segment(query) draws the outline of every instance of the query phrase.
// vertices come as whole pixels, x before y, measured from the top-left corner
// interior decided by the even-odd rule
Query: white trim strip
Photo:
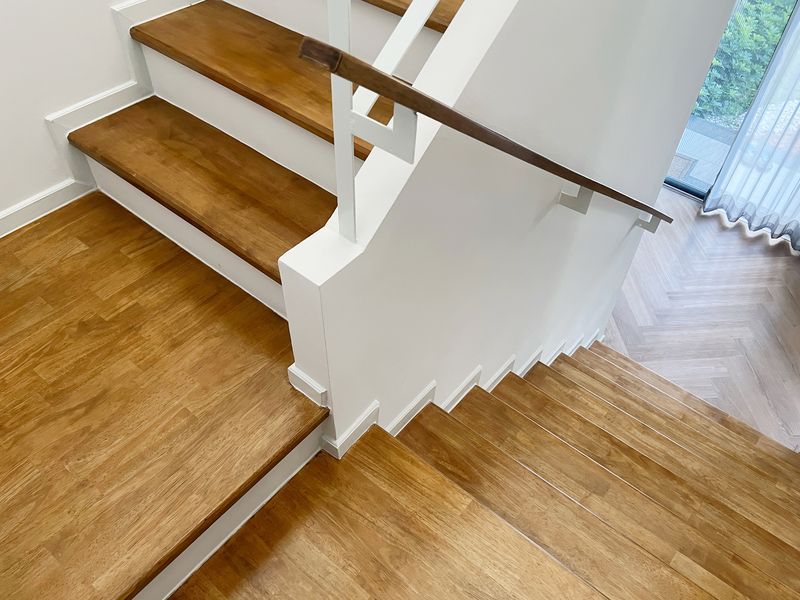
[[[379,403],[376,399],[353,424],[338,438],[334,440],[327,436],[323,436],[322,449],[337,459],[341,459],[359,438],[365,434],[370,427],[378,423],[380,407]]]
[[[62,207],[81,197],[92,190],[94,187],[70,178],[0,212],[0,238],[5,236]]]
[[[434,401],[437,384],[433,380],[411,403],[386,429],[392,436],[397,436],[426,406]]]

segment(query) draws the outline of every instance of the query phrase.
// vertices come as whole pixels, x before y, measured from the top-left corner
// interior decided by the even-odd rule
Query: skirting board
[[[327,424],[323,424],[318,427],[248,491],[230,508],[206,530],[185,550],[159,573],[152,581],[135,596],[135,600],[162,600],[167,598],[174,592],[285,485],[296,474],[321,450],[322,431]]]
[[[570,356],[574,354],[577,349],[582,346],[583,340],[578,339],[580,340],[575,341],[572,345],[568,346],[568,349],[564,351],[565,353],[566,354]]]
[[[294,363],[288,368],[289,380],[293,387],[321,407],[328,407],[328,390],[312,378]]]
[[[436,389],[436,381],[432,381],[399,416],[394,419],[385,429],[393,436],[397,436],[422,410],[434,400]]]
[[[542,356],[541,361],[544,364],[549,366],[558,356],[562,354],[567,344],[566,341],[560,345],[553,351]]]
[[[440,408],[449,413],[455,408],[458,404],[469,392],[469,391],[480,383],[480,379],[482,372],[482,367],[478,366],[465,380],[443,403],[439,404]]]
[[[508,360],[494,376],[488,380],[486,384],[483,386],[486,391],[491,392],[508,374],[512,372],[516,360],[516,356],[511,356]]]
[[[129,29],[134,25],[183,8],[200,0],[128,0],[110,8],[128,60],[131,79],[112,88],[45,117],[51,136],[59,152],[66,158],[72,177],[59,184],[0,213],[0,237],[80,197],[96,187],[89,165],[84,155],[69,144],[67,137],[69,133],[144,99],[152,94],[152,87],[140,47],[130,38]]]
[[[281,285],[225,248],[217,242],[112,172],[93,160],[88,160],[100,189],[136,216],[147,223],[234,284],[264,304],[285,319],[286,315],[283,293]]]
[[[93,186],[72,179],[68,179],[5,210],[0,212],[0,237],[3,237],[48,214],[64,206],[91,191]]]
[[[379,401],[375,400],[355,422],[340,436],[334,440],[327,436],[323,436],[322,449],[337,459],[341,459],[358,439],[372,426],[378,423],[380,407]]]
[[[544,351],[540,347],[523,366],[515,370],[516,374],[522,377],[528,373],[537,363],[541,362],[541,359]]]

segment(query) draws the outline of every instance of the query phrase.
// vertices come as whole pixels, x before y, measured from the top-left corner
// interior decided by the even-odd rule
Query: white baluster
[[[353,87],[352,83],[336,75],[331,75],[335,162],[338,205],[338,215],[340,234],[351,242],[357,242],[356,229],[354,166],[354,138],[351,121],[353,109]],[[349,53],[350,45],[351,0],[328,0],[329,44]]]

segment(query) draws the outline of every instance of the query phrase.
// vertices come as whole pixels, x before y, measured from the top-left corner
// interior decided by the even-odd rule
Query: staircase
[[[178,598],[360,597],[625,598],[800,598],[800,460],[796,455],[599,343],[534,367],[524,379],[508,374],[490,392],[474,386],[449,414],[429,403],[395,438],[373,425],[341,461],[319,450],[330,447],[336,409],[326,404],[325,392],[292,371],[294,334],[308,323],[287,319],[282,256],[325,228],[337,206],[330,72],[298,56],[301,34],[222,0],[205,0],[131,28],[156,93],[69,133],[69,143],[87,159],[98,190],[0,241],[0,385],[0,598],[163,598],[174,591]],[[581,186],[578,198],[560,194],[574,208],[596,191],[637,210],[650,209],[651,221],[631,221],[650,231],[670,217],[536,154],[386,75],[414,101],[429,107],[453,128]],[[446,32],[462,1],[442,0],[426,23],[431,32]],[[364,0],[383,17],[406,13],[410,0]],[[381,97],[369,115],[383,125],[392,119],[394,104]],[[375,148],[356,137],[351,158],[358,169]],[[403,424],[417,406],[391,419]],[[354,438],[363,431],[345,424]]]
[[[448,597],[663,599],[692,598],[800,598],[800,513],[796,499],[800,488],[795,455],[787,451],[781,458],[760,449],[750,439],[758,434],[737,424],[743,435],[695,410],[707,406],[682,392],[680,399],[632,374],[642,368],[600,343],[571,357],[561,356],[551,368],[540,363],[525,378],[509,375],[490,393],[475,387],[449,415],[433,405],[426,408],[394,439],[375,427],[339,462],[320,454],[178,591],[177,598],[348,597],[417,597],[431,594]],[[616,406],[623,398],[634,399],[641,420]],[[692,434],[681,435],[684,422],[693,424]],[[697,448],[713,447],[703,462]]]

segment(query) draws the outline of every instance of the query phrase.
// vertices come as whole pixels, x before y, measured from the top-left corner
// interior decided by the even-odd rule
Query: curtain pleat
[[[704,204],[704,213],[722,210],[731,222],[743,220],[751,231],[767,230],[774,239],[786,238],[795,250],[800,251],[800,11],[795,10],[751,110],[746,118],[719,176]]]

